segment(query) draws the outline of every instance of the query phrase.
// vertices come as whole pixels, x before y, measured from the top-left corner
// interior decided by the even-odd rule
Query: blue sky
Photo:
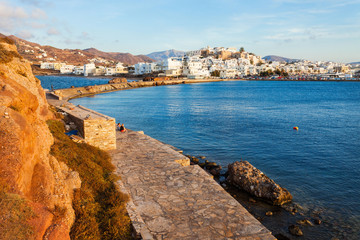
[[[93,47],[103,51],[122,52],[129,52],[133,54],[143,54],[170,49],[183,50],[195,50],[206,46],[243,47],[248,51],[262,56],[273,55],[313,60],[329,60],[341,62],[360,61],[360,0],[255,0],[251,1],[239,0],[185,0],[181,1],[169,0],[134,0],[130,1],[118,0],[99,1],[95,0],[62,0],[58,1],[40,0],[0,0],[0,32],[7,35],[13,34],[30,41],[62,48],[77,48],[81,49]]]

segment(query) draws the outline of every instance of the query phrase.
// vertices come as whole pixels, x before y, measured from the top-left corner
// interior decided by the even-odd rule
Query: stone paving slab
[[[117,132],[117,149],[109,151],[116,167],[116,173],[121,176],[120,186],[122,190],[128,193],[131,199],[127,208],[135,228],[143,239],[263,239],[275,239],[267,229],[259,222],[241,205],[233,198],[202,169],[196,165],[189,165],[189,159],[168,146],[146,135],[128,130],[126,133]]]

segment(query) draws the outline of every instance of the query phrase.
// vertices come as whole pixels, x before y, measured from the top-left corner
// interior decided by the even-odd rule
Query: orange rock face
[[[33,229],[32,238],[41,239],[46,236],[50,239],[60,239],[55,236],[61,236],[61,239],[69,239],[70,228],[75,218],[72,206],[72,195],[74,188],[79,188],[81,184],[78,174],[72,171],[63,163],[59,162],[49,154],[50,148],[54,141],[45,121],[53,117],[46,101],[45,95],[39,80],[33,76],[30,64],[18,55],[15,45],[9,40],[0,36],[0,158],[0,190],[6,189],[7,193],[17,194],[26,200],[36,216],[29,222]]]

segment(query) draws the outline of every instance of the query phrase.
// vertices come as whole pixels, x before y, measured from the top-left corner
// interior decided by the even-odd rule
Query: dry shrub
[[[77,190],[74,197],[73,204],[76,216],[76,219],[70,233],[72,239],[131,239],[131,226],[130,219],[126,211],[125,205],[128,200],[128,196],[120,192],[115,183],[117,176],[113,174],[114,167],[111,162],[111,159],[108,153],[97,148],[84,143],[74,143],[68,136],[64,134],[64,126],[62,122],[55,120],[49,120],[48,123],[49,128],[55,138],[55,142],[51,150],[51,154],[55,156],[58,160],[65,162],[69,167],[78,172],[82,181],[81,189]]]
[[[13,57],[22,59],[22,58],[19,53],[18,53],[15,51],[10,51],[5,49],[1,43],[3,42],[11,44],[13,44],[13,41],[11,39],[5,38],[0,38],[0,63],[7,63],[11,61],[12,61]]]
[[[14,240],[21,239],[34,239],[33,230],[29,222],[32,219],[36,217],[35,213],[34,213],[26,200],[19,195],[11,193],[1,190],[0,193],[0,239]]]
[[[15,43],[15,41],[3,35],[1,36],[0,34],[0,43],[3,43],[1,42],[6,43],[12,45],[16,44]],[[3,36],[5,37],[2,37]]]

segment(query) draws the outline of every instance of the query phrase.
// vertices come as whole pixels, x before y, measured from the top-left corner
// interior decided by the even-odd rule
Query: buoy
[[[293,127],[294,130],[298,130],[300,128],[296,127]]]

